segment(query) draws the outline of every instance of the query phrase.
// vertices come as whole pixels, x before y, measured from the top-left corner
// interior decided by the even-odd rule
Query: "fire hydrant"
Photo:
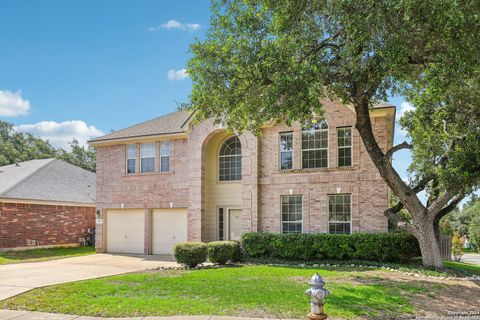
[[[329,291],[323,288],[324,283],[322,277],[316,272],[312,277],[309,284],[311,285],[310,289],[306,290],[305,294],[311,298],[311,309],[310,314],[306,317],[311,320],[322,320],[327,319],[327,315],[324,313],[323,308],[324,304],[323,300],[325,296],[329,295]]]

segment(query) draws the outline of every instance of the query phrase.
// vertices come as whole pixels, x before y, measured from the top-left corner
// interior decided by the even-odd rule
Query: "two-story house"
[[[147,254],[171,254],[173,246],[178,242],[193,241],[238,240],[243,232],[303,232],[342,233],[387,231],[387,220],[382,212],[388,207],[389,191],[370,159],[355,127],[354,110],[337,102],[327,101],[322,119],[315,119],[307,124],[295,123],[291,126],[275,123],[265,124],[259,137],[246,133],[237,136],[211,121],[193,123],[191,112],[179,111],[105,135],[90,142],[97,150],[97,231],[96,244],[98,252],[117,252]],[[393,145],[395,107],[381,102],[371,110],[372,125],[379,145],[385,150]]]

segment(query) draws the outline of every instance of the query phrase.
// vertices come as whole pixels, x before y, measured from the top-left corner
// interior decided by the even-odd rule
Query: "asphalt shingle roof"
[[[140,137],[154,135],[180,133],[184,131],[183,125],[191,117],[191,111],[181,111],[174,112],[134,125],[91,140],[93,142],[126,138],[135,137]]]
[[[0,167],[0,200],[4,198],[34,200],[53,201],[83,203],[94,204],[96,193],[96,178],[95,173],[86,170],[58,159],[45,159],[41,160],[33,160]]]

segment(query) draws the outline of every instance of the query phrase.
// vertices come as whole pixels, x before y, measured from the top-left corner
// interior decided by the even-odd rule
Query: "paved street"
[[[97,254],[85,256],[77,257],[41,262],[13,264],[4,265],[0,266],[0,301],[38,287],[68,282],[83,280],[144,270],[161,266],[173,266],[177,265],[172,256],[136,256],[104,254]]]
[[[462,257],[461,262],[466,262],[474,264],[480,265],[480,254],[470,253],[466,254],[465,253]]]

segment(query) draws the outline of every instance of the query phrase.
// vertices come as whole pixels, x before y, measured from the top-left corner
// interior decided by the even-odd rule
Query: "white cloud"
[[[400,118],[404,116],[407,112],[415,110],[415,107],[410,103],[406,101],[403,101],[401,105],[400,109],[398,113],[398,117]]]
[[[71,121],[56,122],[54,121],[44,121],[33,124],[26,124],[15,127],[15,129],[21,132],[29,132],[36,136],[38,136],[49,141],[54,147],[58,147],[66,149],[69,149],[69,144],[74,138],[78,140],[80,145],[86,145],[86,142],[91,139],[105,134],[102,131],[91,125],[87,125],[84,121],[78,120],[73,120]]]
[[[0,116],[10,117],[23,116],[28,114],[30,109],[30,101],[26,100],[21,97],[21,90],[14,93],[10,91],[6,90],[0,90]]]
[[[178,21],[174,19],[171,19],[165,23],[155,27],[150,27],[146,30],[153,32],[156,32],[162,29],[171,30],[193,31],[200,29],[201,25],[196,23],[183,23]]]
[[[399,110],[398,110],[396,118],[397,118],[396,129],[396,135],[400,138],[406,137],[407,136],[407,132],[401,126],[399,122],[400,118],[404,116],[407,112],[415,110],[415,107],[410,103],[406,101],[403,101],[401,105]]]
[[[180,69],[178,70],[172,69],[168,71],[168,80],[173,81],[182,80],[188,77],[188,74],[186,69]]]

